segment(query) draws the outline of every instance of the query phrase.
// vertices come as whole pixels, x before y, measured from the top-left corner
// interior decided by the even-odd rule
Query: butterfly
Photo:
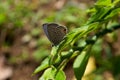
[[[47,37],[54,46],[55,44],[55,46],[59,44],[63,39],[67,32],[67,28],[63,26],[61,26],[55,23],[47,23],[43,24],[43,29]]]

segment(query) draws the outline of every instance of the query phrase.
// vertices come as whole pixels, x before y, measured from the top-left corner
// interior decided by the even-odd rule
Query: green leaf
[[[113,4],[115,5],[120,4],[120,0],[114,0]]]
[[[36,68],[32,75],[34,75],[39,72],[49,67],[49,57],[47,57],[41,64],[40,66]]]
[[[103,6],[111,6],[111,0],[98,0],[96,4],[96,5]]]
[[[109,15],[109,12],[111,8],[109,7],[105,7],[101,6],[103,7],[95,6],[96,10],[96,11],[89,19],[87,23],[88,24],[96,22],[105,21],[103,20],[106,15]]]
[[[54,80],[55,73],[55,69],[51,68],[47,68],[49,69],[46,69],[44,73],[40,78],[39,80]]]
[[[74,62],[73,66],[75,75],[77,79],[77,80],[81,80],[82,77],[86,68],[86,64],[87,65],[90,54],[89,50],[87,51],[88,52],[84,51],[78,56]],[[89,49],[91,48],[87,48]]]
[[[45,70],[44,74],[41,76],[39,80],[66,80],[66,77],[63,71],[61,70],[57,71],[57,69],[53,67],[51,68],[47,68],[49,69]]]
[[[86,30],[86,34],[87,34],[97,29],[99,25],[99,22],[95,22],[95,23],[90,24],[87,31]]]
[[[60,69],[55,78],[55,80],[66,80],[66,78],[65,73],[61,70]]]
[[[83,35],[86,35],[91,32],[95,30],[97,28],[98,28],[99,23],[97,22],[91,24],[84,26],[82,26],[84,27],[80,29],[77,35],[74,36],[74,41],[73,39],[74,42],[83,37],[85,36]],[[76,32],[77,32],[77,31],[76,30]],[[80,31],[81,31],[81,32],[80,33]]]
[[[49,64],[51,65],[55,63],[59,57],[58,54],[57,49],[59,48],[57,46],[53,46],[52,49],[50,56],[50,59]]]
[[[120,12],[120,8],[116,8],[118,9],[114,9],[108,16],[107,15],[105,19],[107,19],[111,18],[116,15]]]

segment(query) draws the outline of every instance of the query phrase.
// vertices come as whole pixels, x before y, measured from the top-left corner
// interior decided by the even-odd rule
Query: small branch
[[[113,25],[111,28],[102,30],[101,32],[97,33],[93,36],[91,38],[87,38],[85,42],[86,42],[86,45],[85,45],[81,47],[74,46],[76,47],[72,49],[75,51],[78,50],[78,51],[82,51],[86,46],[90,44],[94,44],[98,38],[102,37],[103,36],[108,33],[110,33],[118,29],[120,29],[120,24],[116,24],[118,25]],[[95,38],[94,39],[94,37],[95,37]]]

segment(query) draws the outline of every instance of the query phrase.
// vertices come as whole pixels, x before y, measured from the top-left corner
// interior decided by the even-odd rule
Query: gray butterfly
[[[67,28],[59,25],[55,23],[45,23],[44,25],[43,23],[43,28],[45,33],[47,37],[52,43],[52,44],[56,46],[57,45],[62,41],[67,32]]]

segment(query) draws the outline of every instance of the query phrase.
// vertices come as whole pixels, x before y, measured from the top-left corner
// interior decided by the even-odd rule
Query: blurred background
[[[94,4],[96,0],[0,0],[0,80],[37,80],[39,77],[41,73],[38,74],[34,76],[31,76],[36,67],[40,65],[40,63],[44,58],[50,54],[51,48],[51,44],[48,40],[43,31],[42,26],[43,23],[54,22],[64,25],[68,28],[69,32],[73,29],[81,26],[86,22],[90,15],[87,14],[87,9],[92,7]],[[99,80],[119,80],[120,78],[120,30],[118,30],[105,36],[97,41],[93,48],[92,53],[93,54],[90,59],[87,67],[88,71],[86,69],[87,76],[82,80],[94,80],[92,79]],[[75,80],[74,77],[72,68],[68,65],[65,69],[65,72],[67,76],[67,80]],[[72,62],[70,62],[71,64],[72,66]]]

